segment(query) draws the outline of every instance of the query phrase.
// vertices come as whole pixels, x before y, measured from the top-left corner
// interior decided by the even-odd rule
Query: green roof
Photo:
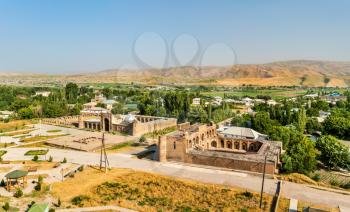
[[[44,212],[48,211],[48,203],[43,203],[39,204],[35,203],[28,211],[29,212]]]
[[[125,104],[125,107],[129,109],[137,109],[138,107],[137,106],[139,105],[135,104]]]
[[[17,179],[22,177],[27,176],[28,172],[27,171],[19,170],[15,170],[11,172],[6,174],[5,177],[9,179]]]

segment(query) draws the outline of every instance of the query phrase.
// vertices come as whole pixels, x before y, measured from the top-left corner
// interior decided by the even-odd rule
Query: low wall
[[[132,127],[132,131],[131,131],[133,136],[139,136],[144,134],[153,132],[172,127],[177,126],[177,119],[173,118],[167,118],[165,119],[158,119],[154,121],[142,123],[140,122],[134,122]]]
[[[227,158],[217,157],[207,156],[196,154],[192,154],[186,153],[184,162],[186,163],[190,163],[202,165],[212,166],[225,168],[239,170],[243,170],[253,172],[263,173],[264,166],[264,162],[259,162],[242,160]],[[267,162],[266,165],[266,174],[271,174],[272,176],[275,172],[275,167],[274,163]]]

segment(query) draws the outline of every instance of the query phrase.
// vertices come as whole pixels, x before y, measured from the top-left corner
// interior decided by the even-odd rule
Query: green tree
[[[69,104],[72,104],[77,102],[77,100],[79,93],[79,89],[77,84],[73,83],[71,83],[71,82],[67,84],[65,88],[65,96]]]
[[[350,167],[350,157],[349,148],[343,144],[339,142],[336,138],[332,136],[326,135],[327,136],[323,136],[316,141],[316,147],[320,152],[321,153],[318,158],[324,165],[332,169],[341,168],[349,169]]]
[[[114,103],[112,110],[111,109],[112,114],[124,114],[124,105],[121,103],[116,103],[115,105]]]
[[[21,108],[18,112],[18,117],[22,119],[30,119],[34,118],[34,113],[31,107],[27,107],[25,108]]]
[[[253,119],[253,128],[259,132],[264,133],[268,133],[272,128],[272,121],[268,112],[258,112]]]
[[[296,128],[299,132],[304,133],[306,125],[307,119],[306,112],[304,108],[302,106],[302,109],[301,107],[297,113],[296,127]]]
[[[316,131],[322,131],[323,127],[321,123],[320,124],[316,118],[308,118],[307,120],[306,127],[306,131],[311,134],[312,133]]]
[[[350,136],[350,120],[344,117],[342,117],[332,114],[331,116],[327,117],[323,124],[324,126],[324,132],[327,134],[333,135],[339,138],[346,138]]]
[[[293,140],[293,139],[289,142],[289,146],[286,151],[287,154],[290,158],[291,162],[292,170],[300,173],[307,174],[315,169],[316,165],[316,160],[317,152],[315,148],[314,143],[309,139],[303,136],[302,136],[297,140]]]

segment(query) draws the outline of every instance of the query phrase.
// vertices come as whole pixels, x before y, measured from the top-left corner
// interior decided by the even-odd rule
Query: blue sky
[[[263,63],[282,60],[305,59],[314,59],[344,61],[350,61],[350,41],[349,12],[350,2],[345,0],[274,0],[175,0],[25,0],[0,0],[0,71],[16,71],[52,73],[63,73],[96,71],[110,68],[133,67],[191,65],[226,65],[232,63]]]

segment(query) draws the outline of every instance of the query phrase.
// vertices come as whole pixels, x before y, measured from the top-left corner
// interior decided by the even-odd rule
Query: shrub
[[[21,189],[17,189],[13,196],[17,198],[19,198],[23,196],[23,191]]]
[[[78,171],[82,172],[84,170],[84,166],[80,166],[78,169]]]
[[[2,187],[5,187],[6,185],[5,181],[4,180],[3,178],[0,183],[1,188]]]
[[[38,159],[39,159],[37,155],[35,155],[32,160],[33,161],[38,161]]]
[[[37,191],[41,191],[41,186],[42,188],[41,183],[37,183],[37,185],[33,188]]]
[[[140,144],[141,143],[144,143],[146,140],[145,136],[143,134],[139,139]]]
[[[335,179],[332,179],[330,182],[331,185],[334,186],[339,186],[339,182]]]
[[[91,198],[85,195],[80,195],[75,197],[71,200],[71,201],[73,205],[79,206],[83,206],[83,201],[88,200]]]
[[[321,178],[320,174],[316,173],[316,174],[312,176],[312,179],[317,182],[319,182]]]
[[[253,196],[253,194],[251,192],[247,191],[246,191],[242,193],[242,195],[248,198],[252,198]]]
[[[38,177],[38,183],[43,183],[43,178],[40,174]]]
[[[48,160],[48,162],[52,162],[53,161],[53,157],[51,155]]]
[[[50,207],[49,212],[55,212],[55,209],[51,208]]]
[[[1,207],[6,211],[8,211],[10,208],[10,206],[8,202],[7,202]]]
[[[65,157],[62,162],[63,163],[67,163],[67,159]]]
[[[350,182],[347,183],[343,184],[342,183],[341,188],[347,189],[350,189]]]

